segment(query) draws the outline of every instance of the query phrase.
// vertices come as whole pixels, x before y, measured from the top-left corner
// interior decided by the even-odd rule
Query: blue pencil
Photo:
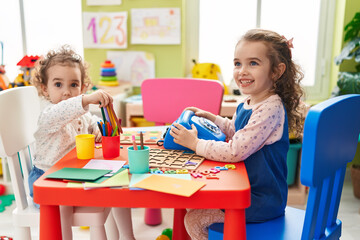
[[[103,132],[103,136],[107,136],[105,124],[102,124]]]

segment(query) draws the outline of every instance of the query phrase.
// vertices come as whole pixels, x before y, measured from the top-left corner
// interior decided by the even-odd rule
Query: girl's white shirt
[[[196,148],[196,154],[203,156],[208,159],[224,162],[237,162],[242,161],[257,151],[265,145],[271,144],[281,139],[283,132],[283,128],[285,120],[285,111],[281,99],[278,95],[273,95],[258,104],[252,105],[248,104],[249,97],[245,98],[243,108],[248,109],[252,109],[252,114],[246,126],[238,131],[235,131],[235,127],[236,111],[231,120],[217,115],[214,123],[223,131],[227,138],[228,142],[217,141],[200,139]]]
[[[34,135],[35,139],[35,152],[33,164],[38,168],[46,171],[75,147],[75,136],[79,134],[93,134],[98,131],[97,123],[100,119],[98,117],[91,115],[88,111],[89,107],[83,108],[82,105],[82,95],[65,100],[63,100],[57,104],[53,104],[44,98],[41,99],[41,107],[42,111],[38,120],[38,128]]]

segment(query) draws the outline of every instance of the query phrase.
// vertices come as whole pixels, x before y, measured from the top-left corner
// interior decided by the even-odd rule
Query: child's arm
[[[100,104],[99,108],[100,107],[105,107],[109,104],[112,104],[113,100],[112,96],[108,93],[102,90],[98,90],[90,94],[84,95],[83,94],[82,103],[83,107],[85,108],[90,104]]]
[[[41,113],[39,117],[38,123],[39,131],[44,131],[52,133],[59,131],[61,128],[75,119],[86,113],[86,110],[82,106],[82,96],[77,96],[60,102],[56,104],[47,103],[48,104]]]
[[[196,116],[203,117],[210,120],[210,121],[214,122],[216,117],[216,115],[210,112],[200,109],[196,107],[189,107],[184,110],[190,110],[194,112]]]
[[[196,148],[196,153],[205,157],[208,159],[225,162],[237,162],[242,161],[260,149],[265,145],[271,144],[281,139],[285,127],[289,126],[284,126],[285,118],[285,114],[286,114],[281,102],[278,103],[280,104],[272,106],[270,111],[268,105],[265,105],[258,109],[254,110],[246,126],[236,132],[232,138],[228,142],[212,141],[199,139]]]

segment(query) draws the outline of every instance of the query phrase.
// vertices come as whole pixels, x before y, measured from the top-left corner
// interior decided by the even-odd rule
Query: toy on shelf
[[[4,194],[5,194],[6,190],[6,189],[5,185],[1,184],[0,185],[0,196]]]
[[[2,53],[1,57],[0,74],[0,91],[5,90],[6,90],[8,85],[9,85],[9,80],[5,74],[6,73],[5,70],[5,65],[3,63],[3,42],[0,41]]]
[[[161,235],[156,238],[156,240],[172,240],[172,230],[171,228],[167,228],[163,230]]]
[[[41,57],[37,56],[29,56],[25,55],[17,64],[17,66],[20,66],[20,70],[23,72],[18,74],[18,75],[13,82],[9,84],[8,88],[11,88],[23,86],[28,86],[30,85],[31,73],[35,66],[36,61]]]
[[[228,88],[224,82],[222,78],[220,67],[216,64],[212,63],[196,63],[196,61],[197,60],[193,59],[193,63],[195,64],[192,70],[192,78],[211,79],[217,80],[221,81],[224,87],[224,94],[228,94]]]
[[[4,195],[0,196],[0,213],[4,211],[5,209],[5,207],[10,206],[15,199],[13,194],[8,194],[10,195]]]
[[[118,86],[119,84],[117,80],[115,65],[109,60],[107,60],[102,64],[101,65],[101,75],[100,80],[98,84],[104,86]]]

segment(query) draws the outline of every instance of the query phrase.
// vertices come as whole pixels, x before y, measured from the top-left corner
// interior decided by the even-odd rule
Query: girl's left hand
[[[93,134],[95,135],[95,142],[99,143],[102,142],[102,136],[100,130],[97,128],[95,128],[95,130]]]
[[[185,127],[180,124],[176,123],[172,124],[176,127],[171,127],[170,135],[174,137],[174,142],[190,149],[194,151],[196,151],[196,147],[199,140],[197,136],[197,130],[193,123],[192,125],[192,129],[190,130],[186,129]]]

